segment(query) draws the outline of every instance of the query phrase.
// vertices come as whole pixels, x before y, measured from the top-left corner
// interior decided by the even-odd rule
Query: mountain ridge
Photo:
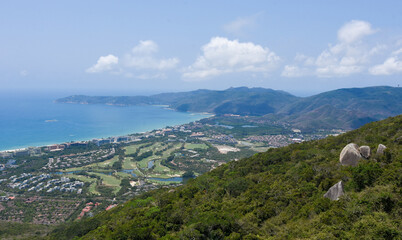
[[[346,88],[325,92],[308,97],[297,97],[284,91],[261,88],[249,88],[245,87],[233,88],[218,91],[202,89],[188,92],[170,93],[163,93],[150,96],[122,96],[118,97],[104,96],[92,96],[76,95],[56,100],[56,102],[65,103],[102,104],[123,105],[166,105],[178,111],[189,112],[209,112],[218,115],[230,114],[270,117],[291,123],[296,127],[306,130],[317,128],[333,128],[354,129],[366,123],[397,115],[402,113],[402,88],[383,86],[376,87],[356,88]]]

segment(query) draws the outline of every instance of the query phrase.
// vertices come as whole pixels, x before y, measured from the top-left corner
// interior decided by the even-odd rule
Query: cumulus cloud
[[[111,54],[110,54],[106,56],[101,56],[98,60],[96,64],[86,70],[89,73],[97,73],[111,70],[117,65],[119,61],[118,57],[115,56]]]
[[[120,74],[124,76],[142,79],[156,78],[158,76],[166,76],[160,72],[175,68],[179,62],[179,58],[159,58],[155,55],[158,53],[159,49],[158,45],[153,40],[147,40],[145,41],[140,41],[131,51],[126,53],[119,62],[119,58],[111,54],[107,56],[100,57],[96,64],[86,70],[89,73],[96,73],[109,71],[114,74]]]
[[[202,79],[229,73],[238,72],[259,72],[266,73],[275,69],[280,59],[275,53],[268,49],[251,42],[240,42],[237,40],[231,40],[221,37],[214,37],[207,44],[202,47],[202,55],[198,57],[193,64],[183,70],[182,77],[187,80],[196,79]]]
[[[135,54],[149,54],[154,53],[158,51],[158,45],[154,42],[151,40],[148,40],[144,41],[140,41],[140,43],[133,48],[132,51]]]
[[[382,45],[371,47],[369,47],[361,40],[366,36],[370,35],[376,32],[367,21],[352,20],[341,27],[338,31],[338,42],[334,45],[329,45],[327,49],[323,50],[317,57],[309,57],[302,55],[296,56],[294,64],[285,66],[282,72],[282,76],[291,77],[298,77],[308,75],[314,75],[320,77],[329,77],[346,76],[361,72],[367,69],[367,64],[369,63],[372,56],[381,52],[386,47]]]
[[[338,37],[339,41],[347,43],[351,43],[355,42],[359,40],[365,36],[375,33],[375,29],[372,29],[371,24],[367,22],[358,20],[352,20],[341,27],[338,31]]]
[[[398,50],[393,52],[390,57],[385,60],[382,64],[376,65],[369,69],[370,74],[375,75],[389,75],[397,73],[402,73],[402,48]]]

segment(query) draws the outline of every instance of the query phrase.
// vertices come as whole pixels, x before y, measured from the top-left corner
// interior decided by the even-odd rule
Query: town
[[[34,222],[50,224],[87,217],[122,203],[135,196],[155,188],[177,186],[186,181],[229,161],[235,161],[269,149],[309,140],[323,138],[329,135],[337,135],[345,131],[339,129],[327,130],[305,133],[298,129],[282,124],[269,123],[241,116],[233,115],[229,116],[212,117],[186,124],[135,134],[76,142],[63,143],[40,147],[36,147],[0,152],[0,211],[4,221],[25,221],[34,219],[29,209],[31,204],[40,206],[42,218],[35,218]],[[58,217],[50,217],[55,204],[62,207]]]

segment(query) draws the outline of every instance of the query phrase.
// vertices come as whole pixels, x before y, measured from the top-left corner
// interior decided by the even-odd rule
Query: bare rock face
[[[329,198],[329,199],[334,201],[335,200],[339,200],[339,199],[343,194],[344,196],[344,189],[342,181],[339,181],[339,182],[332,186],[324,195],[325,198]]]
[[[342,165],[351,166],[355,166],[358,164],[358,160],[361,159],[361,155],[359,150],[359,146],[357,144],[351,143],[347,145],[346,145],[341,152],[340,157],[340,162]]]
[[[379,144],[377,150],[377,154],[381,155],[385,152],[384,151],[387,147],[385,145],[381,144]]]
[[[366,159],[370,158],[371,154],[371,150],[369,146],[360,146],[359,149],[361,156],[365,158]]]

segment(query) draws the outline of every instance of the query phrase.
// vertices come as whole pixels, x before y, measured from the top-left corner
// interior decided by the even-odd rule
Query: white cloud
[[[376,65],[369,69],[370,74],[375,75],[389,75],[397,73],[402,73],[402,48],[398,50],[393,52],[392,52],[391,56],[385,60],[383,64]]]
[[[243,35],[245,30],[252,28],[254,25],[255,27],[256,22],[258,19],[262,14],[263,13],[258,13],[250,16],[238,18],[235,20],[223,26],[224,31],[225,31],[228,33],[236,35]]]
[[[187,80],[192,79],[200,79],[235,72],[259,72],[266,73],[275,69],[280,59],[276,54],[268,49],[256,44],[249,42],[240,42],[237,40],[231,40],[221,37],[214,37],[207,44],[202,47],[202,55],[198,57],[194,63],[183,71],[182,77]]]
[[[159,58],[155,56],[158,53],[159,49],[158,45],[152,40],[148,40],[144,41],[141,41],[128,53],[124,55],[120,62],[118,57],[111,54],[106,56],[101,56],[98,60],[96,64],[86,70],[89,73],[109,72],[113,74],[121,75],[132,78],[146,79],[162,77],[166,76],[162,72],[176,67],[179,62],[179,58]]]
[[[174,58],[158,59],[153,55],[158,52],[158,45],[154,42],[150,40],[145,41],[141,41],[138,45],[133,48],[132,53],[126,54],[124,61],[124,66],[137,69],[146,69],[165,70],[175,68],[179,62],[179,58]]]
[[[282,72],[282,76],[291,77],[298,77],[308,75],[314,75],[320,77],[331,77],[348,76],[352,74],[358,73],[366,70],[372,56],[382,52],[386,47],[382,45],[371,47],[361,41],[364,37],[372,34],[375,32],[372,28],[370,23],[364,21],[352,20],[341,27],[338,31],[338,42],[334,45],[330,45],[316,57],[308,57],[299,53],[295,58],[295,64],[285,66]]]
[[[151,40],[148,40],[144,41],[140,41],[140,43],[132,49],[132,52],[135,54],[149,54],[154,53],[158,51],[158,46],[156,43]]]
[[[106,56],[101,56],[98,60],[96,64],[86,70],[89,73],[97,73],[101,72],[108,71],[112,70],[118,63],[119,62],[118,57],[115,56],[111,54],[110,54]]]
[[[339,41],[347,43],[350,43],[355,42],[359,40],[365,36],[375,33],[375,30],[373,30],[370,23],[363,21],[357,20],[353,20],[347,23],[338,30],[338,37]]]

